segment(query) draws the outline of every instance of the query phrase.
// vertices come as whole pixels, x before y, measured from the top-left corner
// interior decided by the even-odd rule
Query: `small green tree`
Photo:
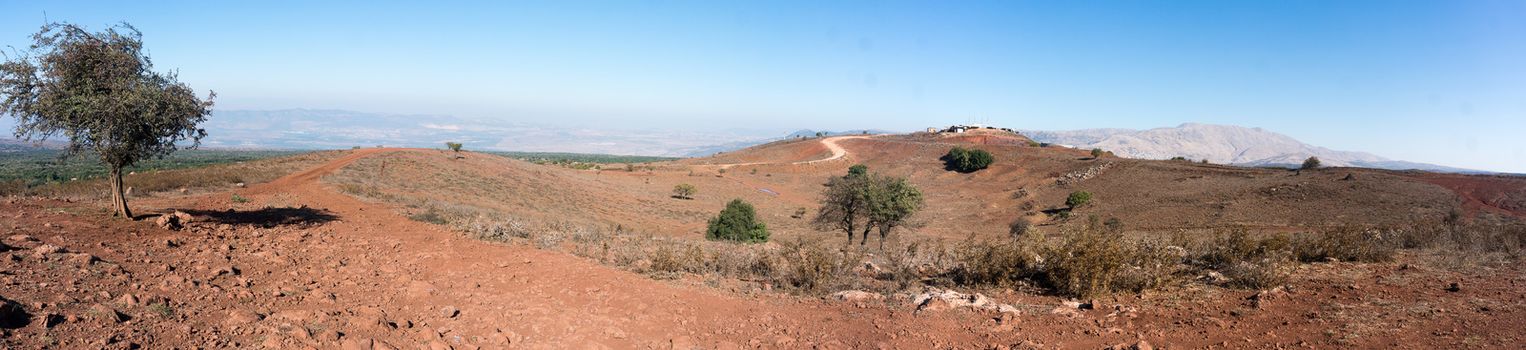
[[[846,233],[850,244],[857,229],[862,228],[860,244],[865,244],[869,233],[877,229],[881,237],[881,245],[890,234],[923,206],[924,200],[920,191],[903,178],[886,176],[870,173],[851,170],[849,175],[830,178],[822,194],[821,205],[813,222],[818,228],[840,230]]]
[[[672,197],[680,199],[693,199],[693,195],[697,193],[696,186],[686,183],[674,185]]]
[[[706,233],[707,240],[723,240],[750,243],[768,242],[769,233],[764,223],[756,219],[755,209],[752,205],[740,199],[733,199],[717,216],[709,221]]]
[[[867,166],[860,164],[855,164],[848,169],[848,176],[862,176],[867,174],[868,170]]]
[[[30,50],[0,64],[0,115],[17,118],[15,133],[18,138],[39,142],[56,135],[68,136],[69,140],[63,156],[70,157],[92,152],[107,167],[115,216],[132,218],[124,193],[122,170],[145,159],[163,157],[181,148],[196,148],[207,133],[199,125],[210,115],[216,93],[211,93],[203,100],[173,72],[156,73],[143,45],[141,32],[124,23],[96,33],[69,23],[49,23],[33,36]]]
[[[941,159],[945,161],[946,169],[952,170],[964,173],[969,173],[984,169],[994,162],[994,158],[989,152],[978,149],[967,149],[960,147],[954,147]]]
[[[922,206],[924,202],[923,196],[919,189],[907,182],[905,178],[876,175],[870,176],[870,185],[866,187],[866,196],[868,207],[867,224],[876,228],[881,238],[879,246],[883,249],[884,242],[893,229],[904,224],[905,220],[918,211]],[[868,240],[866,235],[863,240]]]
[[[1104,155],[1104,151],[1099,148],[1093,148],[1090,152],[1091,157],[1094,158],[1099,158],[1103,156]]]
[[[851,244],[852,238],[868,210],[867,202],[863,195],[865,188],[868,184],[867,176],[857,176],[849,175],[830,177],[823,190],[818,211],[812,222],[818,229],[839,230],[847,233],[847,241]],[[864,234],[869,234],[866,226]]]
[[[447,148],[455,152],[459,153],[464,145],[462,143],[454,142],[447,142],[444,144],[448,147]]]
[[[1317,157],[1311,156],[1304,161],[1300,166],[1300,170],[1316,169],[1321,167],[1321,161]]]
[[[1093,197],[1091,193],[1086,191],[1075,191],[1070,193],[1066,200],[1065,204],[1072,209],[1089,204]]]

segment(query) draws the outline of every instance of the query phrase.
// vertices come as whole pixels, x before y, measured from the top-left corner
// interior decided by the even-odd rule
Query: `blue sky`
[[[159,69],[179,69],[183,82],[219,92],[219,109],[333,108],[375,112],[440,114],[579,126],[675,128],[699,131],[740,128],[768,130],[873,128],[903,130],[975,120],[1023,129],[1146,128],[1197,122],[1261,127],[1329,148],[1370,152],[1391,158],[1489,170],[1526,173],[1526,62],[1526,1],[1287,1],[1180,1],[816,2],[653,1],[591,2],[284,2],[0,2],[0,45],[24,46],[45,19],[98,27],[124,20],[140,28]]]

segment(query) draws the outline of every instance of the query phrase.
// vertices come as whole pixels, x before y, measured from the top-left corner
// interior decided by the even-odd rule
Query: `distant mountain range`
[[[1306,144],[1288,136],[1261,129],[1236,126],[1187,123],[1180,126],[1145,130],[1121,129],[1091,129],[1068,131],[1020,131],[1026,136],[1036,141],[1082,148],[1100,148],[1123,157],[1149,159],[1168,159],[1181,156],[1191,160],[1207,159],[1211,163],[1251,166],[1295,167],[1311,156],[1318,157],[1325,166],[1348,166],[1400,170],[1420,170],[1446,172],[1481,173],[1481,171],[1428,164],[1393,160],[1362,152],[1339,151]]]

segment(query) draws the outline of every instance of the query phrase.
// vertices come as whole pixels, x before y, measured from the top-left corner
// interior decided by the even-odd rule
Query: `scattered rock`
[[[56,314],[52,313],[46,313],[36,316],[37,320],[44,328],[48,328],[50,329],[64,322],[65,318],[61,315]]]
[[[1461,290],[1460,285],[1460,283],[1456,282],[1452,282],[1444,289],[1448,292],[1458,292]]]
[[[100,320],[104,320],[113,323],[119,323],[127,320],[125,316],[114,309],[108,306],[101,304],[96,304],[89,309],[90,314]]]
[[[78,253],[70,255],[69,261],[75,265],[81,267],[88,267],[93,263],[100,260],[95,256],[90,254],[84,253]]]
[[[446,318],[456,318],[459,314],[459,309],[453,306],[445,306],[440,309],[440,316]]]
[[[842,301],[859,302],[878,301],[884,299],[884,296],[878,293],[869,292],[857,290],[845,290],[833,294],[834,297]]]
[[[135,295],[131,294],[123,294],[114,300],[115,303],[122,306],[139,306],[139,299]]]
[[[48,254],[52,254],[66,252],[63,248],[55,245],[49,244],[42,244],[32,249],[32,254],[39,257],[44,256]]]
[[[234,187],[241,188],[245,188],[246,186],[246,184],[242,182],[239,182],[234,184]]]
[[[1210,271],[1202,277],[1207,282],[1211,284],[1220,284],[1225,283],[1229,281],[1229,279],[1221,273],[1214,271]]]
[[[1259,291],[1246,299],[1250,301],[1252,307],[1260,309],[1269,302],[1273,300],[1279,299],[1286,294],[1285,287],[1280,286],[1271,289]]]
[[[250,324],[257,322],[264,319],[263,315],[251,311],[243,310],[229,310],[224,320],[224,324],[230,326],[234,326]]]
[[[1009,305],[997,303],[983,294],[965,294],[950,290],[941,290],[934,288],[929,288],[928,292],[913,296],[913,304],[917,306],[918,311],[937,311],[958,308],[966,308],[977,311],[998,312],[1017,312],[1016,308]]]

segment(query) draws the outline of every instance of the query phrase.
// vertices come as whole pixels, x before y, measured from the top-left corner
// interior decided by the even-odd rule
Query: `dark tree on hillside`
[[[1321,167],[1321,161],[1316,157],[1311,156],[1304,161],[1300,167],[1301,170],[1315,169]]]
[[[50,23],[32,36],[33,43],[28,51],[16,53],[19,57],[9,57],[0,67],[0,113],[17,118],[15,136],[30,141],[39,142],[53,136],[64,136],[70,138],[64,157],[95,154],[109,170],[114,215],[131,218],[123,192],[122,169],[145,159],[164,156],[180,148],[180,141],[190,141],[188,148],[195,148],[207,133],[197,126],[210,115],[215,93],[209,93],[205,100],[198,98],[190,87],[180,82],[174,72],[153,72],[151,60],[143,50],[142,35],[138,30],[124,23],[93,33],[82,27],[66,23]]]
[[[848,171],[848,176],[862,176],[867,174],[868,170],[867,166],[861,164],[857,164],[850,167]]]
[[[953,147],[946,155],[941,158],[945,163],[945,169],[966,173],[969,173],[984,169],[993,163],[994,159],[993,155],[986,151],[978,149],[967,149],[960,147]]]

